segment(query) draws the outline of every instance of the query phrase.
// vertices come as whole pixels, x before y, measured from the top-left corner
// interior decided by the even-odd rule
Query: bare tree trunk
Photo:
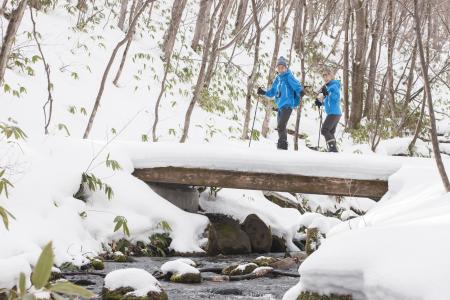
[[[127,56],[130,47],[132,42],[135,31],[136,30],[134,30],[127,41],[127,43],[124,51],[122,57],[120,64],[114,79],[112,83],[116,86],[118,86],[118,82],[120,78]],[[129,20],[130,22],[129,27],[129,29],[135,13],[136,5],[136,0],[133,0],[132,7],[131,7]],[[137,6],[140,7],[141,3]],[[142,2],[142,0],[139,0],[139,2]]]
[[[89,136],[97,111],[99,107],[105,86],[106,80],[118,51],[123,44],[125,44],[132,34],[136,26],[136,24],[140,16],[148,5],[148,4],[156,0],[146,0],[144,4],[140,8],[136,14],[125,37],[118,43],[114,49],[103,74],[98,93],[86,128],[83,137],[85,140]]]
[[[36,23],[34,19],[32,8],[30,6],[30,14],[33,27],[33,36],[37,44],[38,48],[46,74],[47,80],[47,90],[48,94],[47,101],[43,104],[44,122],[44,133],[47,134],[49,133],[48,128],[50,124],[52,116],[53,110],[53,101],[52,90],[53,88],[50,77],[50,66],[47,62],[44,55],[42,48],[37,36],[36,27]],[[48,107],[48,114],[47,111],[47,105]]]
[[[201,65],[199,73],[197,78],[197,82],[194,88],[193,96],[186,112],[182,136],[179,143],[184,143],[187,139],[190,125],[190,121],[193,110],[197,102],[201,92],[203,90],[203,86],[205,79],[207,64],[209,55],[210,45],[212,40],[214,28],[214,22],[219,9],[223,5],[219,3],[215,8],[209,24],[209,32],[203,48],[203,52]]]
[[[209,30],[209,18],[211,7],[213,0],[201,0],[200,4],[200,8],[198,14],[195,29],[194,37],[192,41],[191,46],[194,51],[198,51],[199,49],[199,45],[200,41],[204,41],[207,34]]]
[[[127,11],[128,3],[129,0],[121,0],[121,6],[119,14],[118,26],[122,31],[126,31],[124,29],[124,27],[126,16]]]
[[[167,58],[167,61],[165,66],[163,78],[161,84],[161,88],[155,106],[154,112],[155,116],[154,121],[152,128],[152,138],[153,142],[157,142],[158,140],[156,133],[157,125],[159,121],[159,108],[162,97],[164,95],[166,86],[167,78],[167,76],[171,67],[171,57],[172,55],[171,52]]]
[[[344,95],[343,99],[344,105],[344,116],[345,124],[347,127],[349,120],[349,55],[350,57],[349,48],[349,26],[350,22],[351,12],[350,0],[345,0],[345,9],[344,28],[345,36],[343,54],[343,87]]]
[[[415,147],[416,142],[419,136],[422,129],[423,119],[425,113],[426,101],[426,93],[424,93],[422,102],[421,109],[418,122],[417,122],[414,135],[413,138],[408,146],[408,151],[411,155],[412,154]]]
[[[448,177],[444,166],[439,148],[439,144],[437,136],[436,123],[433,106],[432,96],[430,83],[428,75],[428,71],[425,58],[422,40],[421,25],[419,15],[418,0],[414,0],[414,12],[415,28],[417,39],[420,60],[422,72],[423,80],[424,78],[425,91],[428,104],[429,113],[431,129],[431,137],[435,159],[444,187],[447,192],[450,192],[450,182]]]
[[[293,37],[292,37],[294,44],[294,48],[298,54],[300,51],[302,41],[301,40],[303,33],[302,25],[303,23],[303,13],[305,4],[305,0],[300,0],[296,3],[295,7]]]
[[[268,86],[270,86],[273,80],[278,56],[283,36],[284,31],[290,14],[294,6],[290,4],[290,6],[286,12],[287,1],[286,0],[282,8],[281,0],[277,0],[276,3],[275,33],[275,43],[271,61],[268,78]],[[263,121],[261,133],[263,137],[267,137],[269,132],[269,128],[270,118],[272,114],[272,101],[270,104],[266,105],[265,116]]]
[[[372,115],[374,95],[375,91],[376,73],[378,64],[377,61],[377,50],[380,33],[381,30],[384,0],[378,0],[376,12],[375,17],[376,18],[375,25],[372,31],[372,37],[370,53],[369,57],[370,64],[368,80],[368,85],[366,99],[366,103],[364,109],[364,116],[370,119]]]
[[[0,17],[4,15],[7,3],[8,3],[8,0],[3,0],[3,3],[1,7],[0,8]]]
[[[235,26],[234,33],[236,33],[240,31],[244,23],[248,5],[248,0],[240,0],[238,8]]]
[[[228,21],[228,17],[231,11],[232,6],[233,2],[232,0],[223,0],[223,8],[219,17],[219,20],[215,34],[212,44],[210,55],[209,62],[205,78],[204,87],[209,88],[213,75],[216,65],[216,60],[218,59],[218,55],[220,51],[219,48],[220,42],[227,25]]]
[[[248,78],[247,85],[246,104],[246,108],[243,129],[241,139],[248,139],[249,137],[248,133],[249,129],[250,117],[251,113],[252,103],[251,99],[257,78],[259,75],[258,73],[260,44],[261,36],[261,30],[260,23],[258,19],[258,14],[257,9],[256,0],[251,0],[252,8],[252,14],[255,25],[256,35],[256,39],[254,47],[255,51],[254,56],[252,72]],[[251,131],[250,138],[251,138],[252,133]]]
[[[394,1],[388,1],[388,19],[387,23],[388,29],[388,65],[387,69],[388,91],[388,95],[389,101],[391,108],[390,110],[392,118],[395,119],[396,117],[396,108],[394,86],[393,62],[393,58],[394,44],[395,43],[394,36]]]
[[[4,38],[0,53],[0,86],[4,81],[4,77],[7,65],[10,55],[13,43],[24,14],[24,12],[27,6],[28,0],[23,0],[19,2],[19,3],[17,8],[12,12],[7,29],[6,34]]]
[[[182,15],[186,5],[187,0],[175,0],[172,7],[172,16],[171,21],[167,30],[164,37],[163,47],[164,55],[164,59],[167,59],[170,53],[172,53],[173,47],[175,42],[178,29],[181,21]]]
[[[357,0],[352,0],[355,14],[356,28],[355,55],[352,66],[352,96],[351,109],[349,121],[349,129],[355,129],[359,127],[363,112],[364,94],[365,63],[366,29],[366,9],[363,1]]]
[[[411,93],[414,81],[414,72],[416,64],[417,50],[417,43],[415,43],[413,50],[409,72],[407,83],[405,98],[404,103],[402,106],[402,115],[397,128],[397,135],[401,136],[401,131],[402,131],[408,116],[407,112],[407,108],[411,101]],[[428,54],[427,56],[427,62],[428,60]]]
[[[299,50],[301,54],[300,57],[301,71],[302,75],[301,80],[302,84],[304,84],[306,79],[305,60],[305,33],[307,25],[308,13],[306,4],[306,0],[301,0],[300,2],[302,11],[304,8],[304,14],[302,13],[300,14],[301,18],[304,15],[304,18],[299,20],[299,25],[302,26],[297,29],[301,32],[299,37],[300,41],[300,46]],[[298,151],[299,148],[298,144],[301,115],[303,106],[303,102],[301,98],[300,104],[297,110],[297,114],[296,118],[294,138],[294,151]]]

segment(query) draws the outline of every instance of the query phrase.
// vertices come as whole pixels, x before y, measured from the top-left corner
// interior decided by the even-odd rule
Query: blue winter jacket
[[[332,80],[325,85],[328,92],[328,96],[325,97],[324,102],[325,111],[327,115],[342,115],[341,109],[340,106],[340,81],[338,80]]]
[[[271,88],[266,92],[265,96],[272,98],[274,97],[278,108],[280,110],[285,107],[294,108],[300,105],[300,95],[303,88],[298,80],[294,76],[289,69],[287,71],[276,76]]]

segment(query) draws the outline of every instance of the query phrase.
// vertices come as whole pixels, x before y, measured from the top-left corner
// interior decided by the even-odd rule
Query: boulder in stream
[[[196,264],[191,260],[182,258],[164,263],[161,267],[161,271],[170,281],[180,283],[200,283],[202,279],[201,280],[201,275],[199,270],[192,266],[192,264]]]
[[[252,252],[261,253],[265,253],[270,252],[272,244],[272,236],[271,229],[255,214],[251,214],[247,216],[242,225],[243,230],[249,237],[252,249]]]
[[[248,236],[241,228],[240,224],[235,220],[224,215],[208,214],[208,217],[211,223],[209,229],[208,244],[208,248],[207,250],[208,254],[213,256],[220,254],[228,255],[239,254],[247,254],[251,252],[251,244]]]
[[[107,300],[117,300],[121,299],[136,300],[167,300],[168,298],[167,294],[162,288],[159,282],[148,272],[142,269],[132,268],[122,269],[113,271],[107,274],[104,281],[104,285],[102,293],[102,299]]]

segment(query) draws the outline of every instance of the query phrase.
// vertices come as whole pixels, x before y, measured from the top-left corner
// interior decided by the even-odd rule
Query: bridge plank
[[[212,169],[177,167],[154,167],[150,168],[135,169],[133,175],[146,182],[153,183],[169,183],[190,185],[197,186],[210,186],[228,188],[259,190],[299,193],[362,197],[377,199],[381,198],[388,190],[388,181],[378,180],[344,179],[340,178],[306,176],[293,174],[276,174],[256,172],[221,170]]]

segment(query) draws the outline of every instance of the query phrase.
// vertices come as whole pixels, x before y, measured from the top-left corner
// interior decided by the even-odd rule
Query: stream
[[[207,299],[281,299],[286,291],[291,287],[298,283],[299,278],[281,276],[273,278],[266,277],[249,280],[226,282],[216,282],[204,281],[200,284],[183,284],[164,281],[160,281],[161,285],[167,293],[170,300]],[[105,262],[105,269],[99,272],[106,274],[114,270],[126,268],[140,268],[152,273],[159,270],[160,266],[167,261],[176,259],[179,257],[136,257],[134,262],[127,263]],[[259,255],[238,255],[234,256],[198,257],[188,257],[200,264],[200,268],[215,267],[225,267],[234,263],[243,263],[250,262]],[[103,278],[95,275],[82,275],[66,277],[72,281],[83,280],[87,280],[96,284],[84,286],[99,295],[102,290]],[[298,266],[294,266],[284,271],[293,273],[297,273]],[[282,258],[284,254],[266,254],[269,256]],[[216,274],[210,273],[201,273],[205,276]]]

